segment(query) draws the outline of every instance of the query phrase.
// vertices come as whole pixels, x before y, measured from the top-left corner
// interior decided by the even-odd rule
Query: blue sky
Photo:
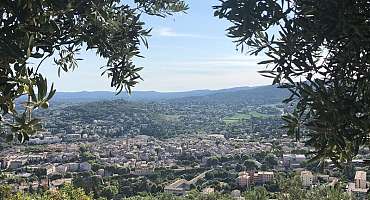
[[[225,29],[230,25],[226,21],[213,17],[212,5],[219,4],[217,0],[188,0],[190,8],[186,13],[165,18],[143,16],[148,28],[153,27],[152,37],[148,38],[149,44],[149,49],[142,48],[142,54],[145,58],[135,59],[135,64],[144,68],[141,74],[144,80],[135,87],[134,90],[177,91],[183,91],[199,89],[217,89],[241,86],[253,86],[271,84],[270,80],[259,75],[256,71],[264,69],[256,64],[263,58],[243,54],[237,51],[235,46],[231,39],[225,37]],[[94,52],[82,53],[79,57],[85,59],[79,62],[79,68],[72,72],[62,73],[60,79],[57,75],[57,66],[44,66],[48,64],[43,64],[41,71],[47,74],[49,81],[54,82],[58,91],[114,91],[110,86],[110,82],[106,76],[100,77],[102,70],[98,68],[104,65],[105,61],[96,56]]]

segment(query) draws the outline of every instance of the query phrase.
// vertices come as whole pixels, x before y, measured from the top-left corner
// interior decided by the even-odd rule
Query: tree
[[[55,191],[47,191],[40,194],[34,194],[18,192],[15,194],[13,194],[6,189],[6,196],[3,196],[4,186],[0,186],[0,194],[1,199],[14,200],[89,200],[93,199],[89,196],[84,193],[83,189],[75,188],[71,185],[67,184],[60,189]],[[5,188],[10,188],[9,186],[5,186]]]
[[[266,167],[269,169],[273,169],[277,164],[278,166],[278,160],[276,156],[270,153],[271,154],[267,154],[267,155],[264,159],[263,164],[267,166]]]
[[[96,156],[90,152],[88,151],[86,152],[82,152],[80,155],[81,161],[85,162],[88,161],[92,161],[96,160]]]
[[[277,180],[277,182],[281,191],[279,194],[278,199],[284,200],[282,199],[293,200],[301,200],[306,199],[306,194],[305,190],[302,189],[302,185],[301,180],[299,176],[289,177],[283,177],[279,176]]]
[[[353,181],[355,176],[356,170],[353,164],[351,163],[346,165],[345,165],[342,170],[342,173],[345,179],[345,180],[349,181]]]
[[[102,196],[107,198],[108,199],[113,199],[118,193],[119,192],[117,186],[108,186],[104,187],[101,193]]]
[[[219,164],[219,158],[217,156],[214,156],[210,157],[207,161],[207,165],[210,166],[214,166],[218,164]]]
[[[242,165],[238,163],[238,164],[235,165],[235,171],[239,172],[243,171],[243,166]]]
[[[255,161],[253,160],[245,160],[244,162],[244,166],[245,166],[247,171],[256,170],[258,169],[258,167]]]
[[[305,137],[306,144],[315,148],[316,159],[329,158],[338,165],[344,162],[349,162],[357,153],[361,146],[368,144],[368,137],[370,130],[370,107],[368,103],[370,99],[370,80],[369,76],[370,56],[370,2],[366,0],[327,0],[321,1],[313,0],[222,0],[220,5],[215,7],[215,16],[230,21],[233,25],[227,29],[228,36],[235,39],[236,44],[244,51],[245,46],[251,47],[249,53],[256,55],[264,53],[267,58],[258,64],[266,65],[267,70],[259,71],[262,75],[273,79],[273,83],[290,91],[292,95],[283,102],[294,107],[293,111],[283,117],[289,134],[293,135],[298,139]]]
[[[10,198],[12,190],[12,188],[10,186],[2,184],[0,187],[0,199],[6,199]]]
[[[96,197],[99,196],[100,192],[101,192],[103,187],[104,187],[102,178],[100,177],[91,175],[90,173],[87,173],[74,177],[72,182],[75,187],[78,187],[83,189],[86,193],[90,193],[95,195]]]
[[[268,200],[269,198],[268,199],[268,194],[267,190],[263,187],[257,187],[251,191],[245,193],[245,195],[244,195],[247,200]]]
[[[12,140],[14,136],[21,142],[28,140],[29,136],[41,128],[40,120],[31,118],[32,111],[39,108],[47,108],[49,105],[48,101],[56,94],[53,85],[48,89],[48,83],[46,77],[38,71],[45,60],[52,57],[58,68],[58,73],[72,71],[77,67],[78,53],[82,51],[94,51],[101,57],[107,60],[106,66],[101,66],[103,74],[110,78],[112,86],[120,93],[124,88],[129,92],[141,78],[139,72],[142,68],[136,66],[133,62],[134,57],[141,57],[139,46],[143,44],[148,47],[146,39],[150,33],[150,29],[145,29],[141,17],[142,13],[164,17],[173,13],[184,11],[189,7],[181,0],[134,0],[134,4],[129,5],[119,0],[71,0],[53,1],[35,0],[31,1],[17,0],[0,1],[0,106],[0,114],[1,129],[7,128],[11,130],[13,134],[7,134],[7,140]],[[24,101],[24,109],[16,108],[16,101]],[[13,118],[14,123],[6,119]]]

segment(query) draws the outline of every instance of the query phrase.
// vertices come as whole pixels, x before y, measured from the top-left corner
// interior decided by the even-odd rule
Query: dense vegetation
[[[241,194],[248,200],[267,200],[271,198],[282,200],[310,200],[314,199],[335,200],[345,200],[350,198],[347,193],[341,191],[338,185],[332,188],[328,187],[319,187],[309,190],[302,190],[300,182],[296,177],[285,179],[280,179],[278,182],[278,188],[273,191],[267,189],[271,187],[263,186],[255,187]],[[49,191],[31,194],[29,193],[21,193],[19,192],[15,194],[11,192],[9,187],[5,185],[6,186],[0,186],[0,199],[15,200],[63,200],[82,200],[99,199],[97,200],[117,199],[114,195],[117,191],[113,186],[102,189],[102,195],[96,199],[86,194],[83,190],[67,185],[56,191]],[[196,190],[193,190],[185,196],[180,197],[169,194],[163,193],[154,194],[142,193],[139,195],[127,198],[121,198],[124,200],[230,200],[235,199],[229,194],[217,193],[208,194],[204,194]]]
[[[76,188],[70,185],[66,185],[59,189],[55,191],[47,191],[39,193],[34,193],[36,194],[18,192],[16,193],[12,193],[11,189],[12,188],[6,185],[1,185],[0,188],[0,199],[3,200],[89,200],[93,199],[82,190],[83,189]]]
[[[77,0],[53,1],[35,0],[31,1],[19,0],[0,1],[0,112],[0,128],[8,127],[13,132],[8,134],[8,140],[12,140],[14,135],[21,142],[28,140],[28,135],[33,134],[40,128],[38,120],[31,118],[31,112],[40,107],[45,109],[49,106],[48,102],[54,94],[55,90],[52,85],[49,94],[47,79],[39,70],[45,60],[51,57],[59,68],[59,73],[73,70],[79,65],[77,55],[82,51],[95,51],[97,55],[106,59],[106,65],[102,67],[102,71],[111,81],[111,86],[119,92],[125,89],[130,92],[132,87],[140,80],[139,72],[141,68],[132,63],[135,57],[140,57],[140,45],[148,46],[146,39],[151,30],[145,28],[141,17],[143,13],[162,17],[186,10],[188,6],[181,0],[158,0],[152,1],[136,0],[131,4],[117,0]],[[20,110],[15,107],[15,101],[25,96],[29,98]],[[2,115],[14,117],[14,121],[5,121]]]
[[[273,78],[273,83],[291,91],[291,96],[284,101],[288,103],[293,103],[296,107],[290,114],[284,117],[290,133],[300,139],[303,127],[310,130],[307,135],[309,139],[305,142],[316,149],[317,159],[329,158],[339,165],[351,160],[357,154],[360,147],[368,145],[370,128],[369,124],[370,110],[369,102],[370,82],[369,72],[370,66],[370,2],[365,0],[242,0],[224,0],[219,6],[215,6],[215,16],[229,21],[233,24],[227,29],[228,36],[233,38],[242,51],[248,46],[252,55],[264,54],[268,58],[258,64],[267,65],[267,69],[261,72],[263,76]]]

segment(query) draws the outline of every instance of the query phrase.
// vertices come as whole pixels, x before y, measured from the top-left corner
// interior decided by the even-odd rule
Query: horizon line
[[[184,92],[203,91],[212,91],[223,90],[241,88],[252,88],[264,86],[274,86],[271,84],[263,84],[259,85],[259,84],[257,85],[253,85],[239,86],[222,88],[210,89],[199,89],[181,90],[172,91],[158,90],[138,90],[132,89],[132,93],[139,92],[148,92],[167,93],[180,93]],[[90,93],[97,92],[104,92],[117,93],[117,91],[113,90],[90,90],[72,91],[58,91],[58,89],[56,93],[80,93],[85,92],[87,93],[92,92]],[[123,89],[121,93],[128,93],[124,90]]]

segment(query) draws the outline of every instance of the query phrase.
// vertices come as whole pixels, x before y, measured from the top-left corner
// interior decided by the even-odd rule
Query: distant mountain
[[[99,101],[114,100],[121,99],[131,101],[142,101],[149,102],[168,101],[182,103],[232,103],[243,103],[247,102],[253,104],[263,104],[281,102],[284,98],[288,96],[288,90],[280,89],[275,86],[268,85],[270,86],[246,87],[240,87],[217,90],[198,90],[182,92],[166,92],[144,91],[135,91],[129,96],[125,91],[117,95],[113,92],[102,91],[86,92],[58,92],[53,99],[54,102],[69,103],[79,103]]]
[[[259,105],[280,103],[289,96],[289,90],[285,89],[278,88],[275,86],[268,85],[268,86],[251,87],[247,89],[235,90],[231,89],[227,90],[220,90],[210,94],[200,96],[192,97],[187,97],[176,99],[171,100],[171,102],[176,102],[186,104],[205,104],[203,103],[212,104],[242,104]]]
[[[113,100],[122,99],[132,101],[158,101],[163,100],[176,99],[190,97],[204,96],[217,93],[228,92],[240,91],[247,90],[251,89],[251,87],[238,87],[234,88],[225,89],[217,90],[197,90],[182,92],[167,92],[145,91],[133,91],[131,95],[129,95],[124,91],[117,95],[113,92],[103,91],[97,91],[89,92],[85,91],[79,92],[57,92],[52,101],[59,102],[73,102],[77,103],[98,101],[107,100]]]

